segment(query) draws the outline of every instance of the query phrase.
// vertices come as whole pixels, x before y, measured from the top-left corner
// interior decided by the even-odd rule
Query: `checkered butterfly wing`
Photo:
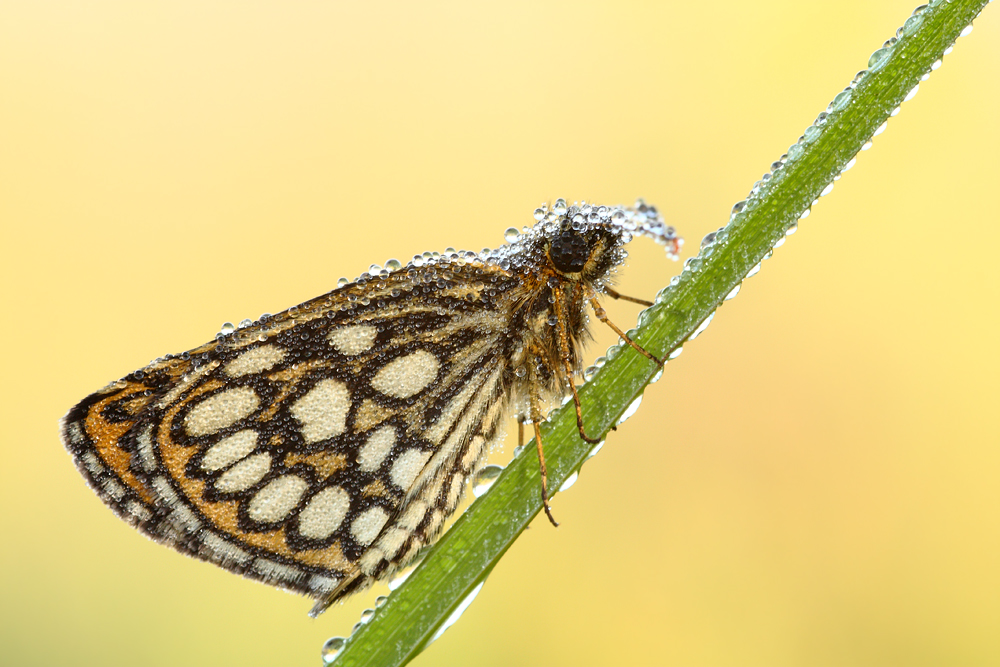
[[[402,566],[434,537],[456,506],[469,476],[481,465],[491,443],[498,439],[511,380],[508,299],[494,298],[519,286],[509,273],[472,259],[444,265],[409,266],[391,274],[373,275],[181,355],[161,359],[83,400],[64,419],[64,437],[80,468],[98,493],[119,515],[155,539],[185,553],[270,584],[318,597],[317,612],[333,600]]]

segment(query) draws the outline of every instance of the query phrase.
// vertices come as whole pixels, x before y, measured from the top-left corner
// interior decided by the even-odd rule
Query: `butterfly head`
[[[640,200],[632,207],[613,207],[593,205],[585,202],[569,206],[560,198],[551,208],[545,206],[535,211],[536,225],[518,236],[506,249],[512,257],[529,255],[544,256],[545,263],[560,275],[600,281],[624,261],[626,255],[623,246],[637,235],[650,237],[666,247],[667,256],[675,260],[683,242],[674,229],[666,224],[656,208]]]

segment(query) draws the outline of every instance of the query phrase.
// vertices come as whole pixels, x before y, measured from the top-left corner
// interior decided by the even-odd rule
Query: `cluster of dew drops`
[[[870,56],[867,69],[858,72],[847,87],[835,96],[828,106],[791,146],[754,185],[746,198],[732,206],[730,226],[739,213],[755,205],[773,184],[781,179],[783,168],[800,157],[808,146],[821,136],[829,119],[849,105],[854,91],[869,74],[879,71],[888,63],[898,42],[916,31],[924,19],[924,11],[948,0],[933,0],[927,4],[918,6],[897,33]],[[575,206],[581,215],[616,216],[616,222],[635,225],[635,232],[651,237],[667,246],[675,239],[672,228],[664,227],[654,214],[646,219],[642,214],[644,204],[640,201],[635,209],[608,209],[589,206],[585,203]],[[504,239],[511,245],[497,250],[484,249],[482,253],[458,253],[449,247],[443,255],[428,253],[414,257],[413,263],[435,262],[460,257],[470,260],[476,258],[508,263],[516,254],[520,243],[541,230],[537,227],[507,228]],[[688,259],[683,270],[656,296],[655,304],[667,301],[673,290],[699,270],[703,260],[728,241],[728,225],[703,237],[699,255]],[[472,482],[475,497],[485,494],[504,470],[503,466],[487,465],[479,471]],[[332,664],[348,644],[349,638],[333,636],[321,648],[324,665]],[[561,198],[552,207],[542,206],[535,210],[534,218],[541,223],[553,220],[571,210]],[[472,590],[449,618],[436,632],[431,641],[435,640],[458,619],[482,588],[483,580]],[[583,372],[584,381],[590,381],[602,367],[626,346],[621,340]],[[798,222],[808,217],[818,199],[813,201],[783,233],[773,240],[772,250],[784,244],[785,239],[797,231]],[[365,609],[351,636],[372,619],[389,598],[381,596],[376,599],[376,609]],[[853,158],[835,174],[819,197],[829,194],[843,173],[854,167],[857,158]],[[417,561],[398,573],[388,584],[391,591],[403,583],[419,562],[419,556]],[[618,418],[617,425],[622,424],[636,412],[642,399],[641,393]],[[685,340],[693,340],[705,330],[715,316],[712,312]],[[401,268],[397,260],[390,260],[384,269],[373,264],[369,273],[376,274]],[[651,308],[640,312],[638,324],[642,327],[658,314]],[[578,479],[578,469],[562,483],[557,492],[568,490]],[[870,149],[874,138],[886,130],[887,121],[874,131],[871,138],[861,147],[862,151]],[[741,282],[733,287],[724,300],[731,300],[740,292]],[[587,461],[604,447],[603,439],[586,456]],[[904,97],[904,102],[911,100],[919,90],[919,82]],[[758,262],[743,279],[754,276],[762,268]],[[679,357],[684,347],[678,347],[668,357],[668,361]],[[230,333],[237,328],[227,322],[222,333]],[[664,372],[661,367],[649,382],[656,382]],[[939,58],[930,67],[931,71],[938,69],[943,62]],[[971,23],[958,36],[963,37],[972,32]],[[895,117],[901,109],[896,106],[888,116]],[[949,45],[942,54],[951,54],[954,45]],[[641,215],[629,220],[625,218],[639,211]],[[926,71],[919,81],[925,81],[930,75]],[[634,336],[638,329],[631,329],[627,335]],[[515,458],[520,454],[522,447],[514,450]],[[247,320],[240,324],[241,328],[252,323]],[[339,287],[348,283],[342,278]],[[764,259],[773,255],[769,250]]]

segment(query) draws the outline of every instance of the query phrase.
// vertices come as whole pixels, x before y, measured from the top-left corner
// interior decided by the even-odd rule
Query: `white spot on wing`
[[[156,468],[156,462],[153,450],[152,435],[152,424],[139,433],[137,440],[137,445],[140,462],[144,470],[148,473],[153,472]]]
[[[410,488],[413,482],[417,477],[431,456],[432,452],[423,450],[416,448],[411,448],[402,453],[393,463],[390,474],[392,481],[404,491]]]
[[[371,434],[359,451],[358,460],[360,471],[369,472],[377,469],[396,442],[396,432],[394,427],[386,425]]]
[[[198,531],[202,524],[200,520],[195,515],[188,507],[179,503],[173,509],[172,518],[175,523],[184,527],[188,532],[193,533]]]
[[[341,434],[345,431],[347,413],[351,405],[349,391],[343,382],[333,379],[324,379],[319,382],[304,396],[295,403],[290,410],[293,415],[302,424],[301,430],[306,443],[312,443]]]
[[[465,454],[462,459],[461,464],[463,469],[468,472],[472,470],[482,454],[484,454],[485,444],[485,439],[480,435],[476,435],[471,440]]]
[[[383,553],[386,559],[392,559],[399,551],[410,534],[410,533],[400,528],[392,527],[379,539],[378,547]]]
[[[256,431],[249,429],[244,429],[219,441],[206,451],[202,461],[201,468],[208,471],[214,471],[219,470],[243,458],[251,452],[256,446],[258,435]],[[142,449],[140,445],[140,454]]]
[[[101,481],[102,486],[107,493],[116,500],[121,501],[126,492],[124,487],[122,487],[114,478],[108,477]]]
[[[152,514],[147,509],[137,502],[131,500],[127,502],[125,507],[128,512],[137,519],[141,521],[147,521],[152,518]]]
[[[426,515],[427,507],[427,503],[420,500],[414,500],[409,505],[405,513],[396,523],[409,531],[415,530]]]
[[[92,476],[96,477],[104,473],[104,466],[99,461],[97,457],[93,452],[87,451],[81,457],[82,460]]]
[[[259,373],[270,369],[282,361],[286,356],[286,351],[279,346],[271,344],[253,348],[244,352],[225,366],[224,370],[227,375],[234,378],[250,374]]]
[[[66,429],[68,437],[71,443],[75,445],[80,445],[85,442],[85,438],[81,426],[79,422],[73,422],[68,424]]]
[[[256,558],[252,567],[269,579],[279,579],[293,582],[299,579],[303,575],[300,571],[292,567],[261,558]]]
[[[291,510],[297,506],[302,496],[308,488],[308,482],[295,475],[288,474],[277,478],[271,481],[253,496],[248,506],[248,515],[252,520],[262,523],[271,523],[285,518]]]
[[[410,354],[396,359],[390,362],[377,372],[371,383],[372,387],[383,394],[397,398],[407,398],[418,393],[429,385],[437,376],[440,366],[438,359],[431,353],[425,350],[417,350]]]
[[[299,531],[303,536],[314,539],[325,539],[340,527],[350,507],[350,496],[342,487],[328,487],[315,494],[299,515]]]
[[[388,514],[380,507],[375,506],[368,509],[353,521],[351,527],[351,534],[358,543],[364,546],[368,545],[376,538],[388,519]]]
[[[328,341],[341,353],[347,355],[357,355],[371,348],[378,330],[374,326],[366,325],[345,326],[333,331],[328,335]]]
[[[251,487],[262,479],[271,468],[271,455],[267,452],[262,452],[243,460],[222,474],[215,483],[215,487],[219,492],[228,493],[242,491]]]
[[[438,418],[426,432],[424,437],[436,444],[440,444],[451,427],[461,414],[472,397],[480,387],[480,383],[475,378],[471,378],[457,395],[450,399]]]
[[[185,418],[185,426],[188,434],[192,436],[201,436],[214,433],[235,423],[253,413],[259,405],[259,398],[251,387],[236,387],[220,393],[215,394],[195,405]]]
[[[338,577],[329,577],[318,575],[313,575],[310,579],[308,585],[314,594],[327,593],[335,589],[340,580]]]
[[[228,542],[218,535],[209,531],[205,531],[201,536],[202,541],[211,551],[213,556],[220,562],[225,563],[232,561],[243,564],[249,561],[251,557],[246,551]]]

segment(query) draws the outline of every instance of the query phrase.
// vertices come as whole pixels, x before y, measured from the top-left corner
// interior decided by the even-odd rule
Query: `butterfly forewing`
[[[515,285],[510,273],[472,261],[450,264],[446,272],[429,265],[365,279],[184,354],[156,362],[82,401],[65,419],[65,437],[84,474],[108,505],[149,535],[187,553],[271,584],[330,600],[402,566],[437,533],[458,502],[468,478],[499,436],[510,379],[506,304],[494,297]]]

